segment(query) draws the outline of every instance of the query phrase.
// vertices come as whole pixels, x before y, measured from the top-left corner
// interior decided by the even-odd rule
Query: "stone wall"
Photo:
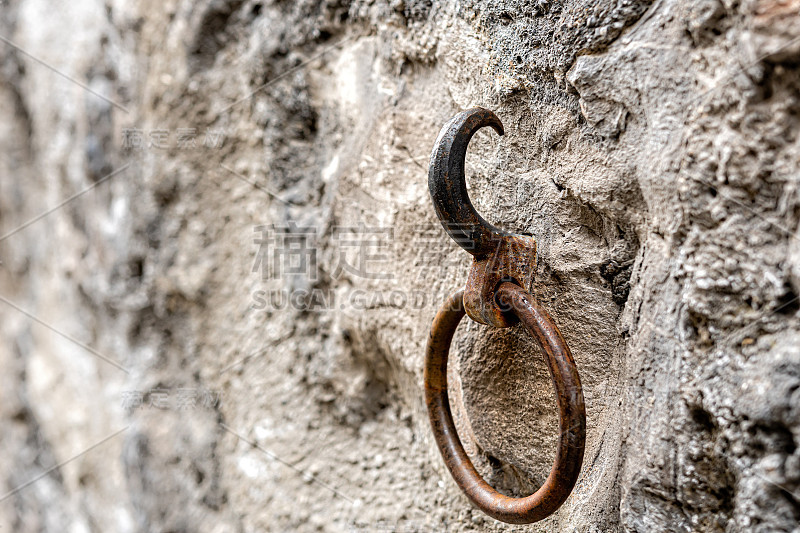
[[[233,531],[456,531],[673,532],[796,531],[800,518],[800,352],[797,315],[800,286],[800,140],[800,2],[793,0],[464,0],[187,1],[5,0],[0,11],[0,331],[0,418],[5,429],[0,445],[2,531],[228,532]],[[454,113],[477,104],[493,110],[505,124],[505,136],[482,130],[472,141],[467,159],[468,182],[475,207],[490,221],[538,240],[538,265],[531,291],[558,323],[576,358],[586,397],[588,429],[584,468],[572,496],[556,514],[535,526],[506,526],[472,509],[447,472],[431,438],[421,387],[424,347],[430,322],[442,299],[465,284],[470,259],[440,230],[427,191],[428,156],[440,128]],[[495,330],[469,322],[459,329],[451,368],[460,434],[479,469],[493,485],[511,496],[530,493],[545,479],[554,455],[557,427],[552,387],[538,349],[522,329]]]

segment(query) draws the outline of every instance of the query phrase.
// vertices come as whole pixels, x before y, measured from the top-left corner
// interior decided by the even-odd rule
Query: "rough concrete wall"
[[[797,316],[800,285],[799,205],[800,3],[795,0],[632,0],[305,1],[207,0],[195,1],[7,0],[2,3],[0,93],[0,314],[0,417],[5,431],[0,446],[2,531],[562,531],[797,531],[800,512],[800,356]],[[469,259],[439,229],[427,191],[427,158],[440,127],[456,112],[478,104],[497,112],[507,133],[480,132],[471,143],[467,169],[473,200],[486,219],[537,238],[540,256],[532,292],[550,311],[572,349],[583,381],[588,417],[587,451],[582,474],[570,499],[554,516],[532,527],[507,527],[472,509],[451,480],[433,444],[422,399],[421,368],[428,327],[440,301],[465,283]],[[499,331],[470,323],[460,328],[453,350],[453,395],[462,438],[488,481],[510,495],[529,493],[545,478],[553,457],[557,424],[551,385],[537,349],[520,328]],[[270,227],[313,229],[295,242],[313,247],[315,259],[294,273],[269,271],[273,255],[256,242]],[[305,307],[269,299],[288,292],[328,297]]]

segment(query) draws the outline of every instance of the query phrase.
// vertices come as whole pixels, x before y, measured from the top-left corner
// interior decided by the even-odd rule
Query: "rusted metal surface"
[[[456,292],[442,307],[434,319],[427,346],[424,373],[426,402],[435,440],[446,465],[457,484],[473,503],[484,512],[494,518],[508,523],[523,524],[539,521],[556,511],[568,497],[579,475],[584,453],[586,424],[584,400],[577,370],[569,349],[556,326],[548,315],[525,290],[510,282],[500,284],[498,297],[509,304],[512,311],[541,346],[549,369],[556,394],[559,412],[559,441],[553,466],[544,484],[532,495],[522,498],[512,498],[499,493],[484,481],[469,459],[457,434],[449,403],[447,380],[447,364],[450,345],[458,324],[465,314],[462,297],[463,291]]]
[[[547,517],[560,507],[570,494],[580,472],[585,446],[585,407],[578,372],[568,347],[554,322],[525,289],[530,286],[535,268],[536,243],[532,238],[503,231],[486,222],[475,210],[467,194],[464,168],[467,145],[477,129],[488,125],[503,135],[502,123],[490,110],[474,108],[457,114],[440,132],[433,150],[429,170],[429,187],[436,213],[449,236],[474,257],[465,289],[454,294],[438,312],[433,322],[427,348],[424,374],[426,401],[435,439],[447,466],[456,482],[474,504],[490,516],[509,523],[532,523]],[[556,393],[559,412],[559,443],[554,464],[546,481],[536,493],[524,498],[511,498],[497,492],[482,479],[470,461],[458,437],[450,409],[447,388],[447,362],[450,345],[457,326],[465,314],[480,323],[497,327],[507,327],[520,321],[541,345]]]
[[[477,107],[459,113],[442,128],[436,141],[431,156],[428,183],[436,214],[449,236],[460,246],[475,257],[482,257],[493,252],[496,247],[497,236],[508,234],[484,220],[474,208],[467,193],[464,167],[467,147],[473,135],[480,129],[487,126],[491,127],[500,135],[504,134],[502,123],[494,113],[486,109]]]
[[[469,317],[478,322],[496,327],[508,327],[517,323],[517,318],[499,305],[495,297],[497,289],[501,282],[511,280],[523,287],[529,287],[534,270],[536,248],[535,241],[529,237],[513,235],[503,235],[497,242],[495,250],[484,258],[474,258],[470,270],[464,294],[464,306]]]
[[[531,237],[513,234],[497,228],[482,218],[474,208],[467,193],[464,167],[467,147],[472,136],[482,127],[493,127],[501,136],[503,132],[502,123],[494,113],[484,108],[476,107],[458,114],[443,127],[436,141],[431,157],[428,182],[430,192],[437,215],[447,233],[460,246],[474,256],[464,299],[466,313],[477,322],[498,327],[507,327],[516,323],[516,318],[500,309],[494,297],[500,281],[513,280],[522,287],[529,287],[535,269],[536,243]]]

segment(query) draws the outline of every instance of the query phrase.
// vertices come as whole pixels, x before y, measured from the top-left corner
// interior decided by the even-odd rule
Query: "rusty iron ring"
[[[477,106],[457,114],[442,129],[434,145],[429,168],[428,184],[436,213],[444,229],[455,242],[474,257],[465,289],[454,294],[436,314],[427,346],[424,374],[426,401],[435,439],[444,460],[454,479],[472,502],[486,514],[505,522],[523,524],[539,521],[556,511],[568,497],[579,475],[584,453],[586,424],[584,400],[577,370],[569,349],[554,322],[525,289],[532,282],[536,257],[536,243],[532,237],[505,232],[486,222],[475,210],[467,194],[464,168],[467,147],[473,135],[482,127],[490,126],[503,136],[503,125],[494,112]],[[513,498],[500,494],[484,481],[472,465],[458,437],[450,409],[447,388],[447,362],[450,345],[457,326],[465,314],[480,323],[497,327],[508,327],[520,320],[541,346],[550,372],[558,403],[560,436],[555,460],[547,480],[534,494],[524,498]]]
[[[457,326],[465,314],[462,290],[452,295],[439,311],[433,321],[426,351],[424,375],[426,402],[435,440],[445,462],[455,481],[472,502],[485,513],[501,521],[517,524],[526,524],[541,520],[556,511],[568,497],[579,475],[584,455],[586,422],[584,400],[577,369],[568,347],[555,324],[529,293],[514,283],[504,282],[498,287],[497,298],[506,304],[538,342],[542,348],[555,390],[559,411],[559,442],[554,463],[547,480],[534,494],[523,498],[512,498],[495,491],[477,472],[459,440],[450,409],[447,387],[447,363],[450,345]]]

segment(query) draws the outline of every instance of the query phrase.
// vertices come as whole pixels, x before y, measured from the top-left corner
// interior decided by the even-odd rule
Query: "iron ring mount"
[[[555,512],[567,499],[578,478],[584,456],[586,423],[584,398],[578,372],[570,350],[552,319],[526,290],[531,279],[535,257],[535,242],[531,238],[502,231],[489,224],[476,212],[467,195],[464,168],[467,145],[476,130],[489,125],[502,135],[502,123],[490,110],[474,108],[458,114],[444,126],[433,149],[429,171],[429,188],[437,215],[448,234],[474,258],[466,289],[457,292],[441,307],[433,321],[426,349],[424,376],[426,403],[435,440],[446,465],[454,479],[473,504],[493,518],[509,523],[524,524],[539,521]],[[483,480],[469,459],[458,437],[450,408],[447,386],[447,364],[450,345],[457,327],[465,314],[481,323],[498,327],[507,327],[519,321],[534,337],[542,348],[556,394],[559,413],[559,442],[554,463],[547,480],[534,494],[523,498],[512,498],[499,493]]]

